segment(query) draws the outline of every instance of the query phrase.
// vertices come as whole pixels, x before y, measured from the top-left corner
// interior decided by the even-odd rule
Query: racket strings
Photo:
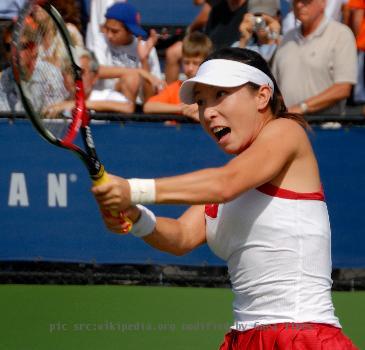
[[[22,87],[26,94],[26,98],[30,100],[30,103],[45,128],[57,138],[61,139],[67,132],[72,117],[70,113],[62,113],[66,109],[72,109],[72,104],[74,100],[75,90],[74,92],[75,81],[72,64],[67,48],[57,28],[55,23],[48,13],[41,6],[35,6],[32,12],[28,14],[23,23],[18,41],[19,52],[18,56],[19,60],[18,68]]]

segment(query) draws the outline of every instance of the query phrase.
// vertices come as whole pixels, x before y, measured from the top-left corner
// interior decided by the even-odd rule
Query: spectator
[[[2,55],[4,69],[1,71],[0,84],[0,111],[24,111],[20,102],[18,89],[15,82],[13,72],[10,66],[11,54],[11,34],[14,26],[14,22],[10,21],[7,26],[3,28],[3,34],[1,40],[4,52],[3,57]]]
[[[82,28],[81,27],[81,14],[80,9],[78,3],[73,0],[51,0],[50,2],[60,13],[67,26],[67,28],[70,33],[72,42],[74,46],[84,46],[83,38],[81,32]]]
[[[179,79],[181,65],[182,51],[182,41],[177,41],[166,49],[165,76],[166,82],[169,84]],[[211,8],[221,0],[194,0],[194,5],[201,6],[201,10],[187,29],[187,33],[191,33],[195,31],[203,31],[206,24],[208,20]]]
[[[76,4],[77,4],[80,10],[81,27],[81,31],[83,38],[86,36],[87,27],[89,22],[90,12],[90,0],[76,0]]]
[[[119,2],[124,2],[127,0],[90,0],[90,13],[89,22],[87,26],[86,37],[86,45],[90,51],[95,51],[96,46],[98,48],[98,42],[103,41],[102,26],[105,20],[104,14],[109,7],[118,1]]]
[[[0,40],[3,52],[3,54],[1,58],[2,62],[2,66],[0,70],[0,73],[11,65],[11,51],[12,33],[14,26],[15,22],[11,21],[9,21],[6,26],[4,25],[1,32]]]
[[[280,12],[280,3],[276,0],[250,0],[248,6],[248,13],[245,14],[239,28],[241,35],[240,40],[233,44],[232,46],[250,49],[259,53],[269,64],[279,44],[281,27],[278,16]]]
[[[345,11],[348,0],[327,0],[326,3],[325,15],[330,19],[332,19],[341,22]],[[300,26],[300,22],[296,19],[295,20],[294,12],[290,11],[285,17],[282,22],[282,28],[283,34],[285,34],[296,26]],[[286,0],[291,2],[291,0]]]
[[[3,38],[8,27],[11,23],[13,21],[17,18],[21,9],[24,5],[27,0],[0,0],[0,38]],[[7,50],[0,41],[0,70],[3,70],[9,66],[7,58]]]
[[[218,49],[231,46],[235,42],[239,40],[240,36],[239,27],[243,17],[247,10],[247,0],[222,0],[212,7],[206,27],[205,32],[213,42],[214,49]]]
[[[0,5],[0,21],[5,20],[15,20],[18,16],[20,11],[24,5],[26,1],[27,0],[1,0]]]
[[[358,74],[357,83],[354,88],[353,93],[353,102],[365,104],[365,53],[365,0],[349,0],[348,6],[350,10],[350,22],[349,24],[354,33],[356,37],[356,40],[358,52]]]
[[[97,90],[93,89],[99,78],[99,65],[95,56],[92,52],[81,47],[77,47],[75,51],[78,63],[82,70],[82,75],[86,101],[86,107],[91,110],[98,112],[106,112],[129,113],[134,112],[133,103],[127,100],[125,96],[118,92],[112,89]],[[74,100],[66,100],[48,107],[47,113],[50,117],[54,117],[63,112],[70,112],[75,106]],[[116,76],[121,74],[120,70],[126,69],[117,67],[114,71]]]
[[[348,0],[327,0],[326,8],[325,13],[327,17],[337,21],[342,22],[343,18],[343,16]]]
[[[346,99],[350,95],[352,84],[356,83],[356,48],[354,36],[348,26],[333,20],[329,20],[325,15],[325,0],[293,0],[293,7],[296,18],[301,21],[300,27],[292,30],[285,35],[276,53],[273,64],[273,72],[284,97],[285,102],[291,113],[310,113],[317,112],[329,114],[345,114]]]
[[[142,68],[160,79],[161,75],[160,66],[155,46],[157,39],[157,33],[151,29],[149,38],[145,41],[140,38],[148,35],[140,26],[137,19],[138,15],[136,9],[128,3],[118,2],[107,9],[105,16],[104,33],[105,38],[95,50],[98,61],[101,65],[100,78],[105,80],[99,80],[97,89],[102,90],[107,89],[115,89],[125,95],[127,99],[133,103],[142,103],[142,101],[155,93],[154,88],[150,83],[145,81],[140,82],[140,73],[136,68]],[[103,66],[115,66],[127,68],[135,68],[135,72],[131,71],[124,79],[106,79],[111,77],[104,74]],[[143,88],[143,95],[138,95],[142,86]]]
[[[208,21],[211,8],[221,1],[222,0],[193,0],[193,3],[197,6],[201,6],[201,9],[197,16],[194,19],[187,29],[187,34],[196,31],[201,31],[204,29],[207,22]]]
[[[179,90],[182,84],[182,80],[177,80],[169,85],[157,95],[151,97],[145,104],[143,109],[145,113],[165,113],[182,114],[191,118],[197,121],[199,120],[197,108],[197,104],[187,105],[181,102],[179,95]],[[212,50],[212,44],[209,38],[205,34],[196,31],[189,34],[184,38],[182,45],[182,63],[183,71],[187,79],[194,77],[200,65]]]
[[[61,68],[65,53],[65,48],[63,40],[61,36],[57,31],[57,29],[54,23],[44,9],[39,9],[34,12],[33,18],[36,24],[42,31],[42,42],[37,53],[39,60],[47,61],[53,64],[59,68]],[[66,26],[70,34],[72,46],[83,46],[83,39],[79,30],[80,26],[80,13],[77,4],[72,0],[51,0],[50,4],[54,6],[63,18],[66,23]]]
[[[39,45],[37,49],[38,60],[42,61],[46,61],[51,63],[56,66],[60,69],[62,64],[61,63],[65,54],[64,45],[62,41],[62,38],[57,31],[56,25],[51,19],[45,10],[41,8],[37,8],[34,12],[32,18],[32,25],[34,29],[36,28],[41,33],[38,37],[40,41]]]
[[[239,26],[242,20],[243,16],[247,11],[247,0],[215,0],[213,1],[206,1],[205,10],[207,14],[209,12],[204,31],[211,40],[215,49],[231,46],[235,42],[240,39]],[[166,59],[166,78],[167,82],[178,79],[179,67],[179,61],[181,57],[181,48],[177,47],[171,47],[172,52],[168,51]]]
[[[49,104],[53,104],[68,97],[69,93],[64,82],[64,77],[60,68],[46,59],[40,59],[39,52],[39,46],[35,45],[34,28],[35,22],[29,22],[30,28],[25,27],[20,39],[18,56],[21,62],[16,73],[22,77],[22,84],[29,90],[31,86],[32,93],[26,97],[32,99],[32,103],[36,112],[40,111]],[[0,83],[0,108],[4,111],[23,111],[23,107],[21,103],[19,92],[14,79],[14,72],[11,66],[2,72]],[[52,79],[54,83],[51,90],[44,82],[44,72],[47,72],[48,79]]]

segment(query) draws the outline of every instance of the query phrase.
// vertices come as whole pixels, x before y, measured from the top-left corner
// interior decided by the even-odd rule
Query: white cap
[[[205,62],[198,69],[196,76],[183,82],[179,94],[182,102],[188,104],[192,104],[195,102],[194,97],[194,88],[196,83],[199,83],[207,85],[222,87],[235,87],[243,85],[250,82],[260,85],[268,85],[271,89],[273,94],[274,89],[274,85],[269,76],[260,70],[252,66],[236,61],[225,59],[213,59]]]

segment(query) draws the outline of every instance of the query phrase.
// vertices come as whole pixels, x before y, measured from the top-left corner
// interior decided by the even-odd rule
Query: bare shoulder
[[[266,138],[274,138],[277,140],[279,136],[281,141],[302,141],[308,139],[306,131],[299,123],[292,119],[286,118],[277,118],[268,123],[263,129],[259,136]]]

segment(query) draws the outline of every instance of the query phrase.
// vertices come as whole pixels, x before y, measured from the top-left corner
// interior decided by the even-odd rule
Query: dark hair
[[[260,70],[270,77],[274,85],[274,93],[270,101],[269,106],[275,118],[285,118],[294,120],[306,129],[309,129],[309,125],[303,116],[303,115],[295,113],[289,113],[286,106],[282,95],[274,77],[265,59],[261,55],[254,51],[243,48],[224,48],[214,52],[207,57],[205,61],[216,59],[224,59],[236,61],[252,66]],[[254,90],[258,90],[259,85],[250,82],[246,84]]]
[[[79,31],[81,31],[81,13],[79,5],[77,1],[71,0],[51,0],[50,2],[59,12],[63,18],[66,23],[71,23],[76,26]]]

